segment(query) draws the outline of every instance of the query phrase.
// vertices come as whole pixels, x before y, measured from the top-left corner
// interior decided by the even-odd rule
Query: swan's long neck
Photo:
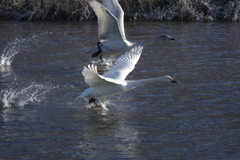
[[[159,77],[155,78],[145,79],[135,80],[127,81],[127,90],[130,90],[142,85],[154,82],[166,82],[166,78],[164,75],[163,77]]]
[[[153,39],[148,39],[148,40],[135,44],[138,45],[145,46],[150,44],[158,40],[158,38],[151,38]]]
[[[175,38],[173,38],[167,35],[163,35],[156,37],[142,42],[135,44],[138,45],[145,46],[152,43],[156,41],[164,41],[175,40]]]

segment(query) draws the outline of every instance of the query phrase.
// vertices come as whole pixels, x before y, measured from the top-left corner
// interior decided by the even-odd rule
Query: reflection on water
[[[157,42],[144,48],[143,53],[134,71],[126,79],[142,79],[168,75],[173,77],[181,83],[177,85],[162,85],[157,83],[149,84],[126,93],[120,96],[116,96],[99,102],[108,109],[100,110],[90,106],[83,100],[74,101],[78,95],[88,87],[85,82],[81,73],[83,66],[94,63],[98,66],[98,70],[103,73],[110,68],[116,57],[104,57],[104,63],[97,59],[92,59],[90,55],[84,54],[87,48],[96,44],[97,40],[97,23],[93,22],[7,22],[0,22],[1,36],[0,50],[1,56],[0,77],[0,108],[1,151],[0,155],[2,159],[113,159],[199,159],[240,159],[239,148],[239,107],[240,103],[238,97],[240,89],[239,74],[240,67],[239,56],[239,50],[240,36],[238,23],[180,23],[144,22],[126,23],[126,34],[128,38],[138,42],[163,34],[168,34],[177,39],[173,42]]]
[[[89,120],[89,125],[83,125],[83,135],[80,135],[79,139],[80,139],[77,146],[79,150],[84,151],[81,153],[83,157],[84,156],[91,158],[98,157],[107,157],[109,156],[113,158],[117,158],[119,154],[124,155],[129,158],[133,158],[137,156],[137,151],[136,144],[131,142],[138,142],[138,132],[134,129],[127,125],[121,117],[112,113],[108,112],[108,113],[97,112],[94,110],[89,110],[87,120]],[[106,135],[113,137],[106,140]],[[110,156],[109,153],[113,153]]]

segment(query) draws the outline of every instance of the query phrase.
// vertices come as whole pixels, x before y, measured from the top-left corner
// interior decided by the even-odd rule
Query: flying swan
[[[125,80],[125,79],[129,73],[133,70],[141,55],[143,47],[141,46],[136,46],[129,51],[122,55],[116,60],[114,65],[113,66],[109,71],[102,75],[99,75],[97,71],[97,66],[93,65],[89,65],[84,67],[82,71],[82,73],[85,79],[85,81],[90,87],[87,89],[78,97],[75,99],[81,98],[85,98],[89,99],[89,104],[93,103],[97,106],[96,100],[103,99],[114,95],[118,95],[122,93],[133,89],[141,85],[153,82],[166,82],[179,83],[172,78],[173,77],[168,76],[164,76],[156,78],[145,79],[137,80]]]
[[[149,44],[155,41],[165,40],[176,40],[168,35],[162,35],[136,44],[131,42],[126,39],[124,27],[124,13],[120,5],[117,0],[102,0],[103,5],[98,2],[94,0],[90,0],[89,3],[91,7],[92,7],[98,18],[98,32],[99,42],[97,43],[97,47],[93,47],[86,51],[86,53],[93,53],[91,57],[96,57],[100,55],[101,60],[101,56],[104,55],[108,55],[121,54],[126,52],[130,50],[132,47],[141,45],[142,46],[148,45]],[[98,49],[98,51],[95,50]]]

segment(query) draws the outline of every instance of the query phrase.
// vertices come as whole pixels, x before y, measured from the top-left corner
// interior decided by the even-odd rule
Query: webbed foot
[[[89,100],[89,104],[93,103],[99,108],[101,108],[101,106],[97,104],[95,99],[94,98],[90,98]]]

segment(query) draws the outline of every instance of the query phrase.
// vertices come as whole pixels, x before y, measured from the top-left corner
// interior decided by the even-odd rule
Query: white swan
[[[90,87],[83,92],[77,99],[80,98],[87,98],[89,99],[89,103],[95,103],[97,107],[98,106],[95,101],[101,99],[120,94],[127,91],[131,90],[141,85],[152,82],[168,82],[179,83],[169,76],[164,76],[156,78],[145,79],[137,80],[125,80],[125,79],[130,72],[135,68],[135,65],[138,61],[142,52],[143,47],[139,46],[136,46],[128,52],[122,55],[116,60],[114,65],[113,66],[109,71],[102,75],[99,75],[97,71],[97,67],[93,65],[89,65],[83,69],[82,73],[85,79],[85,81]]]
[[[94,0],[90,0],[89,3],[91,7],[92,7],[98,18],[98,33],[99,41],[97,44],[98,50],[96,53],[96,46],[86,51],[86,53],[93,53],[91,57],[95,57],[101,54],[102,55],[106,55],[121,54],[126,52],[130,50],[132,47],[141,45],[142,46],[148,45],[149,44],[155,41],[164,40],[175,40],[175,39],[167,35],[162,35],[137,44],[131,42],[126,39],[124,27],[124,13],[120,5],[117,0],[102,0],[103,5],[98,2]]]

